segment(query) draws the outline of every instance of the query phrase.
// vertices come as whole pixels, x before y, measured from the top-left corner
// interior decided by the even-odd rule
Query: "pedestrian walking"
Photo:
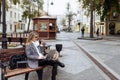
[[[84,33],[85,29],[86,28],[82,27],[81,30],[82,37],[84,37]]]
[[[99,35],[99,29],[98,27],[96,32],[97,38]]]

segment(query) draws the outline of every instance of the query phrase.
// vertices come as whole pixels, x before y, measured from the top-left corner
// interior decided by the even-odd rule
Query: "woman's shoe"
[[[65,67],[65,64],[59,61],[57,61],[58,65],[61,67]]]

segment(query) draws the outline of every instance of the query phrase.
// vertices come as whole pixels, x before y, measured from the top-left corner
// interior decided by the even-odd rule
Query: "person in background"
[[[44,55],[44,54],[40,48],[42,48],[39,46],[46,44],[45,43],[45,42],[41,40],[39,43],[39,37],[38,33],[33,31],[34,32],[30,32],[29,37],[27,39],[25,47],[26,56],[27,56],[28,67],[33,68],[35,68],[33,69],[40,67],[38,66],[51,65],[53,68],[52,69],[52,80],[53,80],[53,78],[56,78],[54,77],[53,76],[54,75],[56,75],[56,67],[57,65],[61,67],[65,67],[65,65],[59,61],[57,60],[53,60],[46,57],[46,55]],[[43,70],[38,70],[36,71],[38,75],[38,79],[41,80],[42,80],[42,76]],[[25,80],[28,80],[28,76],[29,74],[28,72],[25,76]],[[41,41],[41,45],[40,44]]]
[[[84,25],[81,29],[82,38],[84,38],[84,32],[85,30]]]
[[[96,33],[97,37],[99,37],[99,29],[98,27]]]

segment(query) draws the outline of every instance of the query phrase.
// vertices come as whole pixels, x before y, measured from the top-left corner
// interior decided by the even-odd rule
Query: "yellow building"
[[[116,12],[115,12],[114,8],[113,8],[110,13],[111,13],[109,17],[106,22],[106,35],[120,35],[120,14],[119,14]]]
[[[94,33],[96,34],[97,29],[99,28],[99,35],[102,35],[100,36],[105,35],[106,35],[106,31],[105,22],[95,22]]]

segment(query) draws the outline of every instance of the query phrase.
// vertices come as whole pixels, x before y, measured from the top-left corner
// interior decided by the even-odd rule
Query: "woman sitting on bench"
[[[38,68],[40,66],[50,65],[53,66],[52,71],[52,80],[56,80],[53,78],[55,78],[54,76],[56,73],[57,68],[56,70],[57,66],[57,65],[61,67],[65,67],[65,65],[57,60],[52,60],[54,59],[47,58],[41,50],[40,47],[41,49],[39,42],[39,34],[36,32],[31,32],[29,35],[27,40],[26,43],[25,51],[26,53],[28,64],[29,67],[32,68]],[[42,72],[44,71],[40,70],[35,71],[37,72],[39,80],[42,80]],[[25,76],[25,79],[28,80],[28,74],[29,74],[28,72]]]

